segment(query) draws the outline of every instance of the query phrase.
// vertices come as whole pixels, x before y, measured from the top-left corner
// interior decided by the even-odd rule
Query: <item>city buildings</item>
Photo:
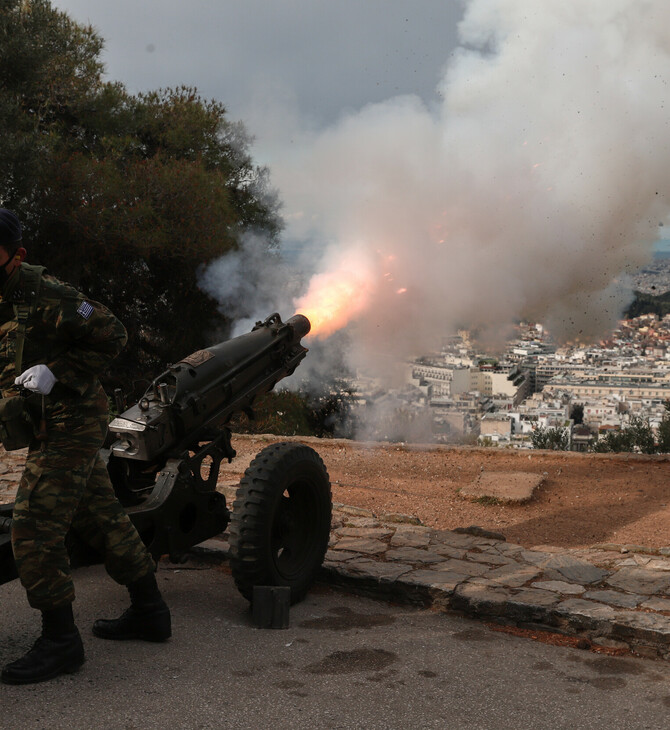
[[[463,442],[531,449],[533,432],[538,429],[566,429],[570,448],[582,451],[608,429],[625,427],[633,416],[647,419],[653,428],[659,424],[665,411],[664,403],[670,399],[670,315],[663,318],[646,315],[623,323],[607,340],[597,344],[556,347],[543,327],[529,323],[519,324],[515,338],[497,358],[479,352],[462,336],[449,338],[440,352],[423,356],[407,363],[407,388],[402,391],[402,407],[405,415],[411,411],[414,422],[422,411],[422,434],[437,442]],[[369,393],[361,399],[369,404],[376,399]],[[384,392],[384,403],[388,402],[389,394]]]
[[[531,448],[534,432],[550,429],[565,432],[567,445],[574,450],[587,450],[603,433],[628,426],[633,418],[641,418],[657,429],[665,412],[665,403],[670,400],[670,314],[664,317],[649,314],[620,322],[619,327],[602,342],[588,345],[575,343],[558,347],[540,323],[519,323],[514,338],[497,357],[478,351],[466,331],[447,337],[440,351],[419,357],[406,363],[407,385],[401,396],[403,418],[395,419],[398,423],[421,420],[423,437],[437,442],[474,443],[500,447]],[[670,289],[670,261],[660,261],[638,274],[640,289],[657,293]],[[379,396],[358,387],[359,396],[369,409]],[[394,420],[386,409],[386,419]],[[388,403],[389,394],[385,391],[383,396]]]

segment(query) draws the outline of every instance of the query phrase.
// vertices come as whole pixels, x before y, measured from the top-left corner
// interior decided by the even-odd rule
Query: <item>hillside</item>
[[[625,318],[633,318],[647,314],[655,314],[662,317],[670,313],[670,291],[657,295],[636,291],[634,300],[625,312]]]
[[[416,516],[427,525],[445,530],[475,525],[505,534],[507,540],[530,547],[544,544],[568,548],[588,546],[599,543],[635,544],[656,548],[670,546],[670,458],[666,456],[609,455],[455,447],[433,447],[393,444],[366,444],[336,439],[234,435],[232,444],[239,454],[231,464],[222,464],[219,486],[227,492],[238,483],[251,459],[269,443],[286,440],[306,442],[318,451],[327,466],[332,484],[334,501],[371,510],[375,513],[399,513]],[[505,505],[475,502],[459,496],[459,490],[470,485],[483,472],[525,472],[546,477],[531,501],[523,505]],[[12,501],[25,456],[23,452],[6,453],[0,447],[0,502]]]
[[[507,540],[529,546],[545,544],[566,547],[583,547],[598,543],[636,544],[656,548],[670,545],[670,465],[668,456],[608,455],[454,447],[428,447],[393,444],[364,444],[342,440],[295,438],[317,449],[327,466],[333,487],[333,501],[369,509],[376,513],[401,513],[418,516],[426,525],[448,529],[476,525],[503,533]],[[459,490],[473,482],[482,470],[489,472],[527,472],[547,476],[532,501],[524,505],[501,505],[477,503],[459,496]],[[253,456],[269,442],[289,439],[270,436],[235,436],[233,442],[239,457],[222,467],[222,480],[229,484],[237,482]]]

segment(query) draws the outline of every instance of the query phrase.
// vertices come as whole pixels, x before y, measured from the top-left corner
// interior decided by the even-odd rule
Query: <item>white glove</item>
[[[45,395],[49,394],[57,380],[49,368],[45,364],[40,364],[29,368],[15,379],[15,384],[37,393]]]

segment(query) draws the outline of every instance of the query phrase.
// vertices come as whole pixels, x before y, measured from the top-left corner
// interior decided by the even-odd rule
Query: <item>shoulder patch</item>
[[[94,308],[88,301],[83,301],[77,310],[77,313],[87,320],[90,317],[94,310]]]

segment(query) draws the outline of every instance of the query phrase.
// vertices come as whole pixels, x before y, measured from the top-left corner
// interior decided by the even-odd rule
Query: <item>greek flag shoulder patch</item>
[[[83,301],[77,310],[77,313],[87,320],[90,317],[94,310],[94,308],[88,301]]]

